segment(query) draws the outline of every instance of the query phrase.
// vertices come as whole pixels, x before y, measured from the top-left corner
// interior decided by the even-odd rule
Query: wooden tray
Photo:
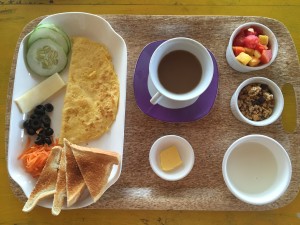
[[[292,201],[298,193],[300,181],[300,167],[299,150],[300,142],[298,125],[295,133],[289,134],[284,131],[280,120],[268,127],[253,127],[240,122],[232,116],[229,106],[230,98],[239,83],[251,76],[265,76],[273,80],[280,86],[287,82],[292,84],[296,92],[296,98],[300,98],[300,73],[298,57],[293,41],[286,27],[276,20],[259,17],[199,16],[137,16],[115,15],[102,15],[125,40],[128,48],[128,73],[123,170],[120,179],[105,194],[98,202],[87,208],[125,209],[188,210],[232,210],[236,211],[251,210],[266,210],[278,208],[286,205]],[[135,101],[133,90],[133,77],[136,62],[144,46],[153,41],[172,38],[179,36],[189,37],[199,41],[211,51],[217,59],[219,70],[219,91],[214,107],[208,116],[198,121],[186,123],[168,123],[159,121],[148,116],[141,112]],[[242,136],[254,133],[267,135],[279,141],[287,150],[292,162],[293,171],[291,183],[285,194],[276,202],[262,206],[254,206],[241,202],[230,193],[223,180],[221,166],[224,153],[231,143]],[[230,35],[237,26],[248,21],[254,21],[262,23],[269,27],[277,36],[279,44],[279,52],[276,61],[268,68],[257,72],[244,74],[235,71],[228,66],[225,57],[225,52]],[[193,147],[195,152],[195,164],[190,174],[181,181],[173,182],[168,182],[161,179],[152,171],[148,160],[149,150],[154,141],[162,135],[174,134],[179,135],[187,139]],[[21,34],[17,45],[10,76],[6,123],[6,130],[8,135],[12,91],[14,79],[17,51],[22,38],[43,18],[38,18],[28,24]],[[25,202],[26,198],[18,185],[11,180],[11,187],[18,199]],[[297,105],[297,123],[299,124],[299,109]],[[8,138],[6,137],[6,147]]]

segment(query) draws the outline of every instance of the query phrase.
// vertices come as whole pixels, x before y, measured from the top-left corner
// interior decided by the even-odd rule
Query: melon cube
[[[232,47],[233,49],[234,55],[236,56],[240,54],[241,52],[245,52],[245,48],[240,46],[234,46]]]
[[[262,54],[260,59],[263,64],[269,63],[269,62],[272,58],[272,50],[263,50]]]
[[[261,54],[258,50],[254,50],[254,54],[253,54],[255,58],[260,58],[261,56]]]
[[[246,53],[251,56],[255,55],[254,54],[254,49],[249,48],[245,48],[245,53]]]
[[[254,57],[249,61],[248,65],[252,67],[257,66],[260,62],[260,60],[258,58]]]
[[[259,35],[259,43],[263,45],[268,45],[269,37],[266,35]]]
[[[244,65],[247,65],[252,58],[251,56],[244,52],[242,52],[237,56],[235,58]]]

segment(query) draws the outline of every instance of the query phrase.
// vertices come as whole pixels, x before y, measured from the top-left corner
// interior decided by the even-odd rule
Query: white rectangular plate
[[[119,79],[120,85],[120,96],[118,113],[115,121],[110,130],[98,139],[88,143],[89,147],[94,147],[117,152],[121,155],[121,162],[123,157],[124,132],[125,116],[126,90],[127,64],[127,48],[125,42],[121,36],[116,33],[107,21],[100,17],[92,14],[73,12],[68,13],[62,13],[48,16],[39,23],[53,23],[63,29],[70,37],[79,36],[86,37],[94,41],[104,44],[108,49],[112,57],[114,67]],[[29,196],[37,180],[32,178],[30,174],[26,173],[22,164],[18,157],[24,149],[27,140],[27,136],[24,132],[22,125],[23,121],[26,116],[20,112],[14,100],[31,88],[41,82],[43,78],[29,73],[26,67],[23,55],[25,45],[28,34],[21,42],[18,54],[13,91],[11,111],[8,150],[8,170],[11,177],[15,182],[19,184],[27,197]],[[65,89],[63,89],[46,101],[51,102],[55,107],[50,116],[52,120],[51,126],[54,130],[56,138],[60,131],[61,119]],[[77,202],[72,208],[79,208],[87,206],[93,203],[89,195],[88,191],[85,191]],[[109,179],[106,190],[117,181],[121,173],[122,163],[114,167]],[[52,205],[52,199],[48,198],[39,202],[40,206],[50,208]],[[68,67],[60,73],[63,79],[67,82],[68,72]]]

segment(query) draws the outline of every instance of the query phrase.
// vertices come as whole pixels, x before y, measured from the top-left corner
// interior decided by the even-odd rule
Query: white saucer
[[[158,103],[157,104],[166,108],[175,109],[183,108],[191,105],[196,102],[199,97],[195,98],[191,100],[185,101],[176,101],[163,96],[162,96]],[[149,75],[148,78],[148,82],[147,80],[148,90],[149,91],[151,98],[159,91],[155,88],[155,87]]]

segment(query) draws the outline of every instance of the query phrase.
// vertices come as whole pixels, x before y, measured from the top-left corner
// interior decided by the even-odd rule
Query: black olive
[[[35,130],[32,128],[27,128],[26,130],[29,135],[33,135],[36,134]]]
[[[32,129],[36,130],[40,128],[41,126],[41,121],[38,119],[32,119],[30,123]]]
[[[40,115],[44,115],[45,113],[45,107],[43,105],[40,105],[36,106],[36,107],[34,111],[34,113]]]
[[[45,142],[44,138],[42,138],[42,137],[38,135],[35,141],[35,144],[39,145],[43,145]]]
[[[48,103],[44,105],[46,111],[48,112],[52,112],[54,108],[52,104],[50,103]]]
[[[43,124],[45,127],[49,127],[51,122],[51,120],[49,116],[47,115],[43,115],[41,118],[41,120]]]
[[[51,128],[50,127],[51,123],[51,119],[47,114],[48,112],[52,112],[54,110],[54,106],[50,103],[46,103],[48,104],[41,105],[37,105],[34,109],[32,113],[29,118],[24,121],[23,122],[23,127],[26,131],[28,135],[36,135],[35,145],[36,144],[41,145],[45,144],[45,143],[49,145],[53,142],[52,137],[54,133],[53,129]]]
[[[52,141],[50,137],[45,137],[44,142],[45,143],[49,145],[53,142]]]
[[[53,135],[54,132],[52,128],[48,127],[43,130],[45,130],[45,134],[46,136],[50,136]]]
[[[46,134],[46,130],[43,128],[41,128],[38,133],[39,136],[48,136]]]
[[[30,126],[30,120],[28,119],[24,121],[23,124],[23,128],[28,129]]]
[[[39,119],[40,117],[40,115],[33,113],[30,117],[30,119]]]

